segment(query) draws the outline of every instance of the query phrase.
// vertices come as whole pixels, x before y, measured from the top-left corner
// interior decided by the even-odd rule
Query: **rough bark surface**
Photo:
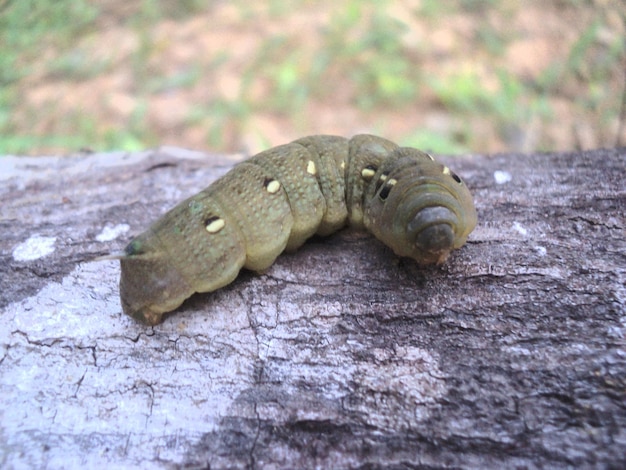
[[[212,294],[195,295],[161,325],[146,328],[121,314],[117,288],[119,263],[88,261],[120,247],[178,201],[198,191],[227,170],[231,162],[172,148],[135,154],[99,154],[60,158],[0,158],[0,395],[0,466],[4,468],[101,468],[108,467],[165,468],[622,468],[626,463],[626,149],[557,154],[476,156],[443,160],[463,176],[474,193],[480,221],[469,242],[442,267],[425,269],[396,258],[373,238],[347,230],[329,238],[313,240],[296,253],[284,255],[262,276],[244,273],[230,286]]]

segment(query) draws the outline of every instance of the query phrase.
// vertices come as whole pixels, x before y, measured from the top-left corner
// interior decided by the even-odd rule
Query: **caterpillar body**
[[[451,251],[461,247],[476,224],[477,217],[471,195],[462,180],[448,168],[419,150],[401,147],[385,139],[369,135],[359,135],[350,139],[321,135],[307,137],[265,151],[241,163],[201,192],[177,205],[129,243],[124,250],[107,257],[121,259],[120,295],[123,312],[151,326],[160,323],[164,313],[174,310],[195,292],[211,292],[232,282],[242,268],[260,272],[268,268],[283,251],[296,249],[314,234],[328,235],[347,225],[367,230],[393,250],[398,256],[409,257],[421,264],[443,263]]]

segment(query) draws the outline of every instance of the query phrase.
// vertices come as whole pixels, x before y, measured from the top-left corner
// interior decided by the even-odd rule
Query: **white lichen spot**
[[[106,242],[114,240],[122,234],[127,232],[131,227],[127,224],[119,224],[112,227],[107,226],[94,238],[100,242]]]
[[[497,170],[493,174],[496,184],[504,184],[512,180],[512,176],[509,172]]]
[[[225,221],[223,219],[219,218],[214,218],[207,221],[206,228],[207,232],[212,233],[216,233],[223,229],[225,225]]]
[[[519,222],[514,222],[513,225],[513,229],[522,235],[526,236],[528,234],[528,230],[522,226]]]
[[[317,171],[316,166],[314,161],[310,160],[307,165],[307,170],[306,168],[307,173],[311,174],[312,175],[316,175],[317,173]]]
[[[541,246],[536,246],[532,248],[538,253],[538,255],[543,257],[544,256],[547,254],[547,251],[545,247]]]
[[[44,237],[37,235],[30,236],[30,238],[16,246],[12,254],[13,258],[17,261],[30,261],[38,259],[48,255],[55,251],[54,245],[56,241],[56,237]]]
[[[274,194],[279,191],[280,187],[280,182],[276,180],[272,180],[266,185],[266,189],[270,194]]]
[[[340,166],[341,169],[344,170],[345,170],[346,165],[345,160],[342,160]]]

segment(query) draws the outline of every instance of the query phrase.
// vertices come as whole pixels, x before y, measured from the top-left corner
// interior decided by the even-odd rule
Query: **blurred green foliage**
[[[206,144],[216,149],[227,145],[225,128],[241,129],[259,111],[270,111],[291,121],[305,133],[310,121],[307,110],[311,102],[336,100],[338,82],[358,113],[375,114],[381,110],[397,110],[402,113],[419,112],[421,100],[427,97],[429,104],[452,116],[455,125],[443,130],[415,129],[406,133],[405,143],[444,153],[464,152],[479,144],[469,121],[477,116],[490,122],[505,141],[534,119],[545,120],[553,116],[551,96],[567,94],[581,113],[591,109],[604,124],[614,122],[620,106],[609,96],[605,83],[624,66],[625,38],[607,39],[605,21],[600,17],[585,28],[564,60],[553,63],[533,80],[510,72],[503,58],[513,34],[481,19],[493,8],[512,16],[520,7],[516,2],[488,0],[422,1],[407,10],[412,16],[404,21],[389,12],[401,4],[390,0],[347,0],[338,9],[327,3],[328,16],[318,42],[313,45],[298,43],[298,37],[285,33],[261,36],[252,60],[240,68],[241,80],[233,96],[217,96],[210,100],[189,103],[184,126],[204,126]],[[210,85],[206,76],[219,76],[231,59],[231,51],[224,50],[211,59],[209,65],[194,64],[166,73],[153,61],[161,46],[152,35],[154,25],[162,21],[180,21],[209,13],[216,5],[198,0],[141,0],[121,2],[89,2],[85,0],[10,0],[0,6],[0,154],[39,152],[49,148],[73,150],[81,148],[134,150],[160,144],[160,137],[149,121],[150,104],[154,97]],[[35,82],[79,82],[110,74],[120,65],[105,57],[93,57],[89,42],[98,40],[97,32],[110,26],[133,29],[137,44],[125,65],[132,70],[132,93],[136,98],[133,110],[122,123],[101,123],[98,116],[76,110],[63,116],[63,121],[33,133],[28,123],[43,122],[52,111],[49,105],[23,112],[23,90]],[[491,71],[495,79],[488,87],[476,70],[464,67],[441,74],[426,73],[421,64],[437,45],[413,40],[408,20],[437,24],[454,15],[472,17],[477,22],[472,40],[481,51],[483,63],[493,63]],[[315,11],[316,1],[296,0],[287,2],[268,1],[263,12],[270,18],[285,21],[305,7]],[[261,6],[235,0],[242,28],[257,28]],[[262,83],[266,92],[259,96],[258,86]],[[581,86],[586,87],[585,93],[575,94]]]

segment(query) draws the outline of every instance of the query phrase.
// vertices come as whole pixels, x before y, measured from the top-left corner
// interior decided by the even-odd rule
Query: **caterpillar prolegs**
[[[123,252],[110,256],[121,260],[120,296],[124,313],[150,325],[161,323],[163,314],[175,309],[195,292],[210,292],[233,282],[242,267],[258,272],[267,269],[284,250],[295,250],[314,234],[329,235],[347,224],[368,230],[400,256],[409,257],[421,264],[443,263],[451,251],[461,247],[476,224],[477,217],[471,195],[462,180],[448,168],[419,150],[400,147],[386,139],[369,135],[359,135],[349,139],[323,135],[306,137],[265,151],[241,163],[201,192],[177,205],[129,243]]]

